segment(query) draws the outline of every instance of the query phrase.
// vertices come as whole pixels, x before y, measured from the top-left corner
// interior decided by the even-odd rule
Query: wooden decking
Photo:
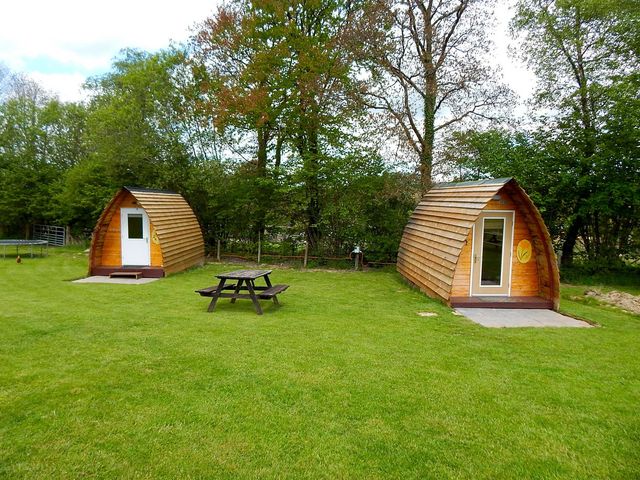
[[[165,276],[164,268],[160,267],[133,267],[111,266],[96,266],[91,268],[90,275],[97,276],[110,276],[115,273],[131,271],[139,273],[139,277],[146,278],[161,278]]]
[[[476,296],[472,297],[450,297],[450,303],[452,307],[469,308],[488,308],[511,309],[553,309],[553,302],[544,298],[535,296],[520,296],[516,297],[498,296]]]

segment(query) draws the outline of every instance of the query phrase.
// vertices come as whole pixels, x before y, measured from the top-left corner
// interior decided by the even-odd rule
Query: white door
[[[483,211],[474,225],[472,251],[471,295],[489,295],[506,296],[510,295],[511,259],[513,245],[514,211]]]
[[[121,253],[123,266],[150,266],[149,220],[145,211],[141,208],[121,208]]]

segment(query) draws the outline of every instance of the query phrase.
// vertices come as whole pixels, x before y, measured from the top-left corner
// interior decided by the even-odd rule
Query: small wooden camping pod
[[[525,191],[511,177],[470,182],[439,184],[426,193],[416,208],[404,230],[398,254],[397,269],[409,281],[431,296],[440,298],[452,306],[504,308],[549,308],[557,310],[559,301],[559,275],[556,258],[548,231],[539,212]]]
[[[141,272],[143,277],[160,277],[183,270],[192,266],[204,264],[204,241],[199,223],[190,206],[182,196],[174,192],[130,187],[122,187],[104,209],[93,232],[90,253],[90,275],[109,275],[113,273],[134,269]]]

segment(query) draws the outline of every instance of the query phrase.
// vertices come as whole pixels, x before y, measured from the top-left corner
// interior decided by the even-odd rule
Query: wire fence
[[[282,233],[274,234],[267,233],[255,239],[247,238],[236,238],[212,239],[210,235],[207,250],[209,259],[215,261],[229,261],[285,264],[305,268],[334,268],[345,269],[378,268],[395,265],[395,258],[382,257],[378,254],[369,254],[365,245],[347,244],[338,245],[327,240],[316,243],[312,248],[301,233],[283,235]]]

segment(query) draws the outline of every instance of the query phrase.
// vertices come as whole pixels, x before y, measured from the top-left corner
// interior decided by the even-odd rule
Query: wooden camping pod
[[[429,295],[440,298],[453,306],[478,306],[515,308],[514,303],[530,308],[539,307],[557,309],[559,301],[559,275],[556,258],[548,231],[539,212],[525,191],[511,178],[487,180],[437,185],[427,192],[416,208],[404,230],[398,254],[397,269],[410,282]],[[505,222],[502,251],[503,267],[506,273],[500,281],[505,293],[484,295],[481,289],[491,290],[480,282],[473,283],[474,267],[477,275],[481,275],[482,256],[474,252],[474,239],[479,246],[481,237],[474,237],[475,229],[484,228],[483,218],[491,218],[492,214],[512,219],[510,233]]]
[[[192,266],[204,264],[204,241],[199,223],[190,206],[182,196],[174,192],[130,187],[122,187],[104,209],[93,232],[90,253],[90,275],[106,275],[127,268],[123,263],[123,244],[120,209],[127,208],[142,209],[148,218],[149,225],[147,242],[149,246],[149,258],[148,265],[139,265],[135,267],[147,277],[160,277],[183,270]]]

